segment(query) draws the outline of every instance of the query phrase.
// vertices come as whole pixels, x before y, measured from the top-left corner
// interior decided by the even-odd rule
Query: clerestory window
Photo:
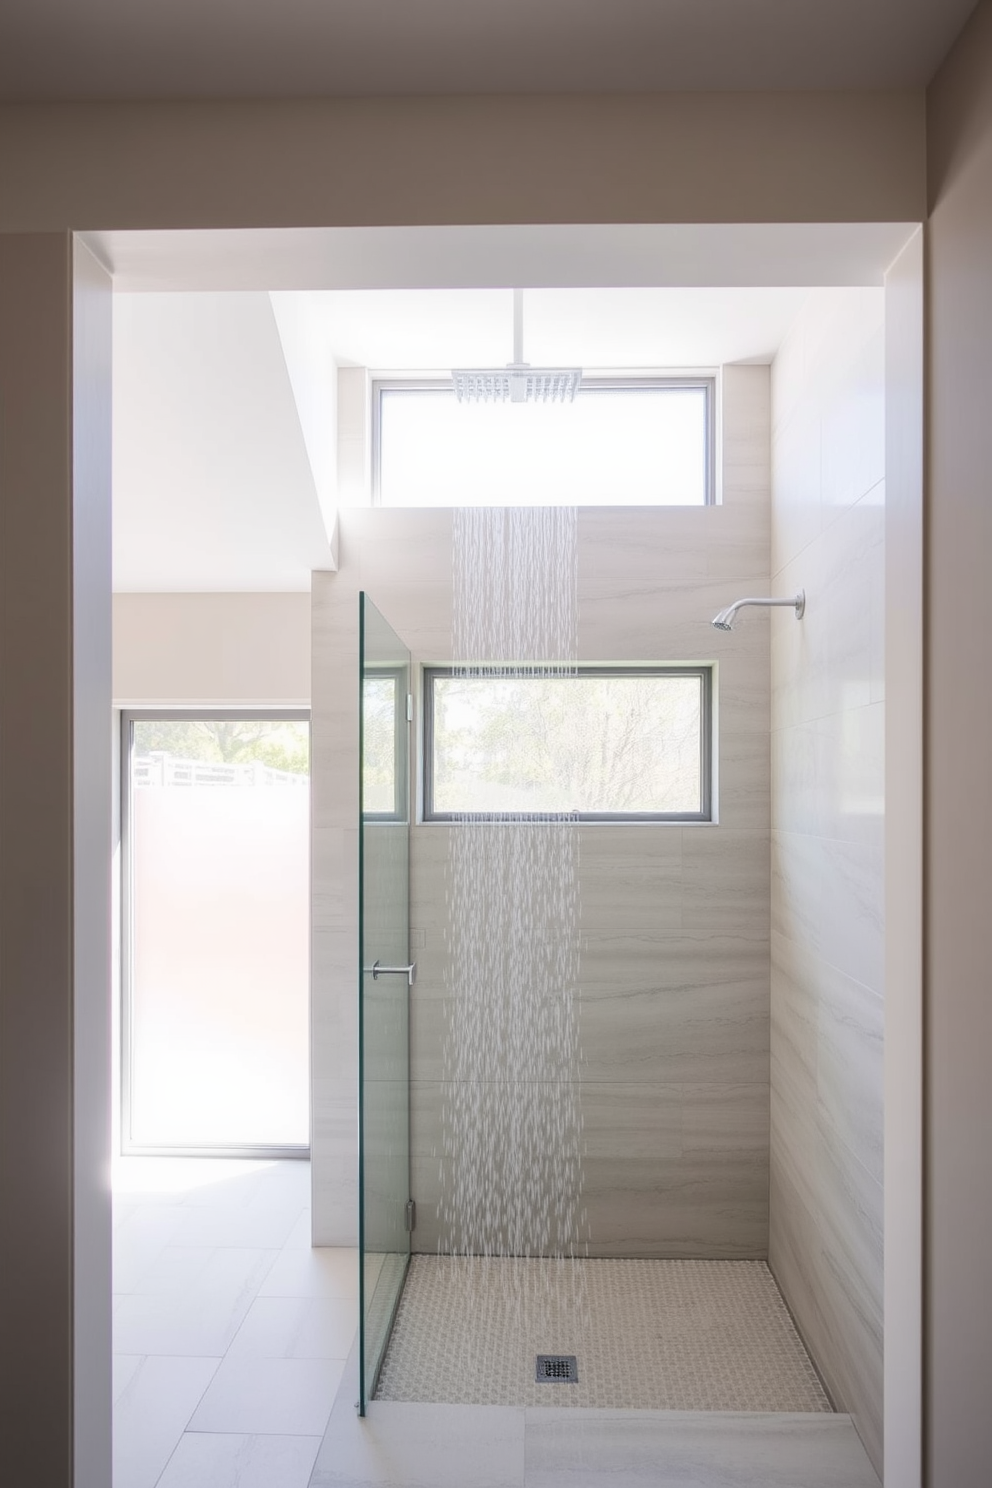
[[[450,380],[372,379],[372,502],[391,507],[591,505],[647,506],[666,505],[702,506],[714,501],[714,378],[584,377],[573,403],[458,402]]]

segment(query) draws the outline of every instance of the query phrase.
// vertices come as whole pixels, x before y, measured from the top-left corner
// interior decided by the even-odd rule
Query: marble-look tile
[[[880,994],[851,980],[823,962],[818,967],[820,984],[817,999],[817,1091],[822,1121],[879,1185],[883,1177],[883,1114],[884,1076],[883,1065],[884,1007]]]
[[[768,1085],[685,1084],[681,1088],[682,1132],[682,1151],[686,1161],[695,1155],[724,1157],[729,1156],[767,1168],[770,1114]]]
[[[144,1273],[158,1260],[182,1225],[187,1216],[185,1208],[177,1204],[141,1205],[131,1210],[114,1229],[113,1266],[113,1292],[118,1293],[132,1292],[137,1288]]]
[[[579,848],[582,933],[587,936],[605,931],[612,935],[639,934],[648,923],[654,933],[679,932],[682,922],[682,860],[683,832],[676,827],[625,827],[581,827]]]
[[[867,498],[846,511],[797,558],[779,570],[774,579],[774,592],[785,595],[805,589],[807,605],[802,620],[772,626],[772,727],[779,728],[864,706],[872,701],[873,670],[872,609],[884,585],[884,510]]]
[[[746,646],[740,646],[740,630],[725,634],[712,627],[713,644],[710,656],[716,665],[714,677],[718,731],[736,734],[747,732],[768,733],[771,703],[771,675],[769,643],[770,623],[767,612],[752,610],[744,613],[764,632],[762,636],[745,636]],[[745,591],[735,584],[727,584],[723,590],[726,604],[745,595]],[[766,584],[763,592],[771,592],[770,585]]]
[[[325,1033],[343,1046],[340,1059],[329,1069],[322,1061],[317,1067],[317,1073],[330,1078],[344,1078],[356,1070],[353,1039],[357,1040],[358,1007],[357,992],[359,984],[357,926],[350,929],[313,930],[311,937],[312,982],[314,986],[311,1014],[312,1036],[316,1039]],[[331,1050],[324,1050],[324,1055],[330,1055]]]
[[[805,1101],[795,1101],[789,1083],[783,1079],[777,1063],[773,1059],[771,1072],[769,1161],[771,1171],[779,1175],[779,1189],[793,1194],[798,1203],[814,1220],[818,1218],[822,1204],[822,1190],[820,1164],[821,1132],[815,1094]],[[808,1271],[821,1251],[818,1237],[814,1247],[804,1259],[804,1266]],[[816,1290],[811,1280],[808,1290]]]
[[[358,1273],[357,1250],[344,1247],[328,1247],[304,1251],[283,1251],[275,1260],[259,1292],[262,1297],[331,1298],[349,1300],[358,1296]]]
[[[581,949],[580,984],[583,997],[594,998],[629,995],[641,991],[661,990],[671,992],[696,989],[701,993],[716,986],[761,982],[767,987],[769,943],[736,933],[726,933],[715,924],[695,934],[652,934],[649,927],[637,935],[617,936],[603,933],[585,938]]]
[[[375,580],[366,585],[373,603],[412,654],[416,665],[424,661],[444,662],[451,657],[451,618],[452,586],[450,576],[442,580],[423,579],[411,573],[404,577],[393,578],[386,583]]]
[[[627,990],[614,989],[602,996],[583,995],[580,1005],[580,1027],[583,1053],[582,1080],[685,1083],[767,1084],[769,1023],[767,969],[762,976],[737,982]],[[663,957],[664,947],[656,947],[656,956]]]
[[[766,708],[764,729],[741,731],[719,728],[718,784],[716,812],[721,829],[729,831],[767,831],[769,816],[770,786],[770,755]]]
[[[580,597],[579,632],[580,653],[586,660],[670,660],[691,663],[723,655],[728,642],[711,627],[712,616],[742,593],[754,594],[766,581],[764,573],[740,575],[734,586],[739,592],[728,597],[726,579],[702,582],[666,582],[659,578],[627,581],[621,592],[616,584],[588,581]],[[736,651],[767,647],[767,620],[756,611],[734,633]]]
[[[685,832],[683,838],[683,928],[690,933],[703,933],[708,929],[725,934],[737,934],[765,942],[768,933],[769,877],[769,840],[767,831],[735,832],[721,828],[713,832]]]
[[[143,1362],[143,1355],[128,1355],[115,1352],[112,1357],[112,1397],[115,1404],[121,1397]]]
[[[827,1333],[822,1307],[821,1289],[816,1283],[820,1251],[818,1228],[812,1207],[806,1202],[807,1192],[815,1192],[811,1185],[804,1193],[796,1184],[796,1169],[782,1159],[782,1154],[773,1142],[770,1155],[769,1226],[769,1266],[809,1351],[816,1362],[835,1409],[846,1410],[847,1399],[833,1366],[833,1360],[825,1357],[822,1345]]]
[[[374,591],[377,584],[385,591],[388,586],[414,573],[426,580],[451,580],[453,510],[439,507],[414,509],[367,507],[342,511],[340,517],[342,543],[347,546],[349,563],[358,565],[361,587]]]
[[[885,471],[885,359],[884,326],[878,322],[869,340],[855,346],[852,358],[825,398],[822,407],[822,495],[826,521],[831,520],[836,513],[858,501],[883,479]]]
[[[767,1089],[698,1087],[689,1087],[688,1141],[683,1134],[683,1090],[676,1086],[583,1083],[580,1096],[584,1147],[582,1203],[587,1212],[592,1255],[638,1255],[761,1256],[767,1250]],[[441,1162],[451,1140],[442,1125],[445,1086],[415,1084],[412,1089],[413,1181],[418,1217],[415,1246],[418,1251],[434,1251],[440,1237],[437,1209],[441,1191]]]
[[[526,1488],[657,1488],[661,1483],[667,1488],[879,1488],[878,1481],[849,1419],[841,1416],[804,1416],[716,1413],[567,1411],[531,1408],[526,1413]]]
[[[884,986],[884,887],[882,850],[873,846],[789,833],[775,832],[772,847],[772,898],[771,921],[773,931],[801,944],[857,982],[879,991]]]
[[[682,1115],[682,1093],[680,1087],[654,1084],[614,1083],[585,1081],[582,1085],[580,1098],[585,1166],[592,1162],[607,1162],[615,1158],[649,1165],[682,1156],[683,1148]]]
[[[315,929],[326,930],[344,929],[353,933],[358,918],[358,827],[331,827],[314,825],[311,834],[311,923]]]
[[[678,1160],[641,1161],[619,1157],[584,1160],[582,1203],[588,1217],[589,1255],[611,1257],[764,1258],[768,1244],[768,1179],[765,1159],[748,1163],[733,1153],[695,1153]]]
[[[187,1432],[180,1440],[156,1488],[307,1488],[321,1440],[320,1436],[286,1436]]]
[[[524,1488],[524,1412],[523,1408],[407,1404],[399,1402],[373,1402],[364,1421],[339,1397],[314,1469],[310,1488]]]
[[[301,1211],[291,1231],[284,1244],[284,1249],[295,1249],[310,1250],[312,1243],[312,1213],[309,1205]]]
[[[188,1424],[191,1432],[245,1433],[308,1436],[323,1436],[343,1370],[342,1359],[228,1357],[219,1365]]]
[[[303,1202],[288,1203],[279,1195],[268,1195],[263,1192],[239,1209],[190,1208],[173,1236],[173,1247],[237,1247],[242,1249],[275,1250],[282,1247],[304,1206]]]
[[[663,572],[681,575],[687,582],[706,578],[708,549],[716,537],[712,508],[581,507],[578,514],[578,580],[580,605],[594,585],[603,593],[612,588],[619,592],[631,582],[653,581]]]
[[[351,1350],[358,1323],[357,1299],[279,1297],[274,1296],[255,1299],[227,1353],[227,1358],[314,1358],[345,1359]]]
[[[878,702],[777,730],[772,735],[772,829],[881,845],[884,832],[885,775],[884,770],[884,703]]]
[[[796,412],[785,427],[777,431],[772,440],[772,528],[771,573],[777,575],[801,555],[806,553],[821,532],[820,463],[821,429],[816,408]]]
[[[828,1270],[850,1297],[852,1306],[875,1336],[879,1360],[881,1356],[882,1327],[883,1219],[882,1186],[849,1151],[831,1130],[826,1129],[821,1145],[820,1168],[822,1242]]]
[[[114,1314],[114,1347],[119,1353],[134,1354],[220,1357],[231,1343],[253,1299],[276,1258],[277,1251],[183,1246],[169,1248],[142,1279],[143,1292],[121,1296]]]
[[[344,1079],[323,1078],[312,1082],[312,1141],[320,1150],[323,1159],[332,1156],[349,1159],[357,1153],[358,1131],[358,1084],[357,1075]]]
[[[354,1153],[348,1156],[324,1154],[319,1143],[314,1141],[311,1148],[314,1179],[312,1211],[312,1239],[316,1247],[348,1247],[357,1245],[358,1231],[358,1212],[357,1141]]]
[[[881,1277],[881,1190],[857,1164],[838,1163],[830,1156],[829,1143],[823,1142],[814,1174],[800,1193],[796,1176],[810,1161],[805,1151],[801,1156],[802,1168],[781,1163],[773,1142],[771,1178],[772,1184],[771,1267],[838,1408],[852,1411],[873,1460],[881,1461],[882,1357]]]
[[[115,1401],[113,1429],[113,1488],[154,1488],[219,1364],[218,1357],[144,1357]]]
[[[805,946],[774,931],[771,938],[771,1055],[789,1075],[791,1083],[810,1093],[811,1105],[816,1100],[818,1013],[811,953]]]

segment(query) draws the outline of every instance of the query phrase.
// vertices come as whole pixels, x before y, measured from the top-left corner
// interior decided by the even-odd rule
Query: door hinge
[[[414,1200],[410,1199],[407,1203],[405,1209],[405,1227],[407,1232],[411,1233],[415,1230],[416,1224],[416,1205]]]
[[[412,694],[408,694],[406,705],[407,712],[406,714],[408,722],[412,722],[414,717],[414,702]]]

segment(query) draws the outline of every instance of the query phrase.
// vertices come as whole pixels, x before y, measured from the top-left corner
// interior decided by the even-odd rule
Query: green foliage
[[[140,756],[162,751],[182,759],[212,763],[241,764],[258,761],[274,769],[304,775],[309,772],[309,725],[303,721],[254,719],[187,719],[136,720],[134,727],[135,752]]]
[[[699,789],[700,697],[697,678],[581,676],[571,677],[447,678],[436,687],[435,765],[436,799],[460,802],[454,809],[529,809],[615,813],[697,809]]]

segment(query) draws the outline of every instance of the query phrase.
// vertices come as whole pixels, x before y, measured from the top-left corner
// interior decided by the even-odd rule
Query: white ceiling
[[[882,284],[885,272],[915,230],[913,223],[698,224],[547,224],[114,231],[84,234],[87,242],[112,273],[117,291],[240,289],[403,289],[502,287],[659,287],[851,285]]]
[[[503,289],[398,291],[209,292],[122,294],[115,297],[114,356],[114,586],[119,591],[288,591],[309,589],[311,569],[332,566],[321,506],[326,512],[335,415],[332,380],[314,376],[322,361],[390,371],[448,369],[456,365],[501,364],[512,357],[512,294]],[[559,362],[598,368],[712,367],[733,360],[770,361],[806,294],[802,288],[528,290],[525,295],[525,355],[534,363]]]
[[[913,228],[897,224],[775,226],[344,229],[297,232],[110,233],[91,240],[115,274],[114,393],[114,572],[118,591],[307,590],[312,570],[333,566],[328,538],[336,493],[334,363],[394,371],[505,363],[512,354],[511,294],[505,285],[523,284],[525,289],[525,356],[534,363],[686,369],[735,361],[767,361],[773,356],[810,284],[877,284]]]
[[[975,0],[494,0],[171,0],[160,4],[121,0],[4,0],[0,14],[0,99],[256,97],[493,93],[898,88],[924,85],[933,74],[972,8]]]
[[[684,368],[740,361],[770,362],[808,291],[801,288],[639,288],[529,289],[524,292],[524,358],[536,366],[561,363],[592,368]],[[313,313],[319,316],[336,363],[382,370],[448,370],[456,366],[502,365],[512,359],[512,291],[508,289],[467,290],[372,290],[313,292],[306,297]],[[277,300],[296,298],[292,291]]]

